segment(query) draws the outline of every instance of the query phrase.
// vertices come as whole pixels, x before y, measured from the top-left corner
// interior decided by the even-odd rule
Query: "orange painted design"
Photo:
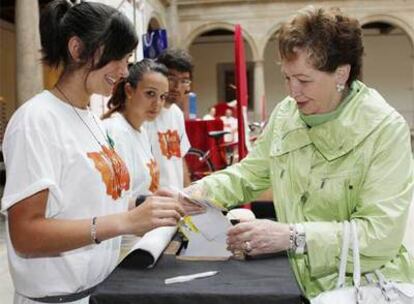
[[[175,156],[179,158],[181,157],[180,144],[180,138],[177,130],[167,130],[167,132],[163,133],[162,132],[158,132],[158,138],[161,150],[162,155],[166,156],[168,160],[169,159],[173,156]]]
[[[130,177],[126,165],[116,152],[112,149],[102,146],[102,151],[98,152],[91,152],[87,153],[88,157],[94,161],[95,167],[100,173],[106,188],[106,193],[111,196],[114,200],[118,199],[121,195],[123,190],[128,190],[130,187]]]
[[[152,159],[149,161],[150,162],[146,164],[149,169],[150,174],[151,178],[151,182],[149,188],[150,191],[154,193],[154,192],[158,190],[159,186],[160,178],[160,174],[159,167],[157,163],[154,159]]]

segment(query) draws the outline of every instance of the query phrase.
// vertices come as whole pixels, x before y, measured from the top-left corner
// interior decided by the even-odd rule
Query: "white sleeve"
[[[179,126],[180,140],[180,144],[181,156],[184,157],[190,148],[191,146],[189,139],[186,132],[184,115],[180,109],[178,109],[179,111]]]
[[[191,146],[185,129],[184,127],[181,137],[180,148],[182,152],[182,158],[187,153]]]
[[[21,120],[26,115],[22,115],[11,121],[6,133],[3,145],[3,151],[6,169],[6,184],[2,201],[2,212],[6,212],[8,208],[28,197],[42,190],[49,189],[49,194],[56,197],[53,199],[48,198],[48,217],[58,213],[61,208],[62,196],[59,184],[62,168],[62,156],[61,149],[57,143],[48,135],[52,132],[53,128],[49,129],[45,123],[42,127],[35,125],[33,119],[26,117],[26,121]]]

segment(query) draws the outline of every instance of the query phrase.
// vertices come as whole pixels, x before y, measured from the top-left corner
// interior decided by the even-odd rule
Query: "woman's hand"
[[[186,216],[187,215],[192,215],[199,214],[205,212],[205,207],[197,204],[191,199],[193,198],[184,191],[180,192],[166,189],[160,189],[154,193],[156,195],[173,198],[177,200],[181,205],[184,210]]]
[[[290,232],[289,225],[268,220],[260,219],[258,220],[244,221],[229,229],[227,234],[228,238],[227,239],[228,249],[234,253],[236,251],[243,251],[247,254],[252,255],[257,255],[270,253],[274,253],[288,249],[290,244],[289,239]]]
[[[142,204],[128,212],[126,225],[128,234],[142,235],[155,228],[163,226],[176,226],[179,221],[185,214],[184,208],[183,208],[181,203],[174,199],[169,197],[155,196],[148,196]]]

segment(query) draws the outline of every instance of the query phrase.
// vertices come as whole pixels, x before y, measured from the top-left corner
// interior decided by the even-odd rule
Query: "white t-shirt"
[[[117,152],[126,163],[131,177],[131,181],[132,197],[134,198],[140,195],[146,195],[155,192],[159,186],[159,168],[152,153],[150,144],[146,129],[141,127],[139,131],[133,128],[124,117],[124,116],[119,113],[113,113],[110,118],[104,120],[103,123],[108,133],[114,142],[114,147]]]
[[[216,118],[214,117],[210,114],[206,114],[203,116],[203,120],[213,120]]]
[[[228,143],[233,142],[238,140],[238,120],[235,118],[231,116],[232,117],[221,116],[220,118],[223,122],[223,130],[225,131],[229,131],[230,133],[224,135],[224,142]]]
[[[45,214],[45,218],[64,219],[86,219],[126,211],[128,207],[129,185],[129,175],[125,164],[111,149],[100,146],[97,141],[103,144],[106,142],[100,121],[88,110],[75,109],[68,104],[63,102],[48,91],[44,91],[28,101],[17,110],[8,125],[3,146],[7,176],[6,186],[2,200],[2,211],[6,213],[9,207],[42,190],[49,189],[49,194]],[[61,253],[55,256],[30,258],[18,255],[11,244],[9,232],[7,229],[7,245],[10,271],[17,293],[29,297],[39,297],[61,295],[74,293],[90,288],[106,278],[116,265],[120,249],[120,237],[104,241],[98,245],[91,245]],[[18,297],[17,303],[31,303],[32,301]],[[114,169],[118,174],[114,175]]]
[[[163,108],[160,114],[155,121],[146,123],[146,126],[153,150],[154,155],[158,162],[160,167],[160,187],[174,187],[179,189],[183,189],[183,159],[190,147],[189,140],[186,133],[185,126],[184,115],[177,105],[173,104],[168,108]]]

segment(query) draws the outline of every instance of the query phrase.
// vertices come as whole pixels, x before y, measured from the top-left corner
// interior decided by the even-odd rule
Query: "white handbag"
[[[384,277],[381,272],[377,270],[365,276],[370,284],[362,286],[360,284],[361,274],[360,267],[359,244],[356,223],[353,221],[343,223],[343,239],[342,246],[338,279],[336,289],[324,292],[320,294],[316,297],[310,300],[310,304],[414,304],[414,284],[406,283],[398,283],[387,281]],[[352,241],[354,267],[353,272],[353,286],[345,287],[345,277],[347,258],[350,245]],[[372,279],[375,274],[378,282],[374,283]]]

